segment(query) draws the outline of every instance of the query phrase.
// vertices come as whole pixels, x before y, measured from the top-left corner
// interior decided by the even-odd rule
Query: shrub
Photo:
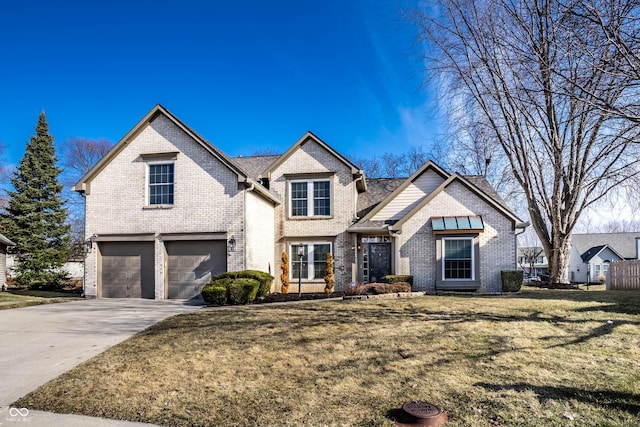
[[[387,275],[384,279],[386,283],[391,284],[397,283],[400,282],[404,282],[408,283],[411,287],[413,283],[413,276],[409,275]]]
[[[280,277],[282,285],[281,288],[281,292],[286,295],[289,291],[289,284],[290,286],[289,277],[289,262],[287,253],[283,251],[281,258],[281,267],[282,273]]]
[[[392,284],[386,283],[373,283],[366,286],[367,290],[365,290],[365,294],[369,290],[374,294],[385,294],[403,292],[411,292],[411,285],[406,282],[397,282]]]
[[[515,292],[520,291],[523,281],[523,270],[501,270],[502,292]]]
[[[223,273],[213,278],[214,281],[218,279],[226,278],[235,279],[251,279],[255,280],[259,282],[259,288],[256,297],[262,297],[269,293],[274,277],[269,274],[268,273],[256,270],[244,270],[240,271]]]
[[[331,253],[327,253],[326,258],[326,275],[324,276],[325,286],[324,292],[328,294],[333,292],[335,282],[334,277],[334,265],[333,258]]]
[[[214,280],[208,284],[202,289],[201,293],[204,300],[208,303],[218,305],[222,305],[226,304],[228,297],[228,290],[233,280],[229,278],[222,278]]]
[[[235,305],[251,303],[255,299],[261,284],[258,280],[247,278],[239,278],[232,281],[232,282],[228,288],[228,303]]]
[[[397,282],[392,284],[386,283],[369,283],[371,284],[357,283],[354,287],[347,283],[344,287],[344,295],[384,294],[404,292],[411,292],[411,285],[407,282]]]

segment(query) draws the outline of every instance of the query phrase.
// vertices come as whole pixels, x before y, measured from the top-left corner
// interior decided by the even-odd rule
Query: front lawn
[[[57,292],[30,290],[21,290],[15,289],[8,291],[0,292],[0,309],[10,309],[50,303],[65,302],[81,299],[79,294],[75,294],[66,292]]]
[[[427,400],[449,411],[449,426],[623,426],[640,425],[640,292],[621,292],[526,290],[514,297],[435,297],[389,300],[331,301],[279,306],[242,307],[235,310],[206,311],[169,318],[65,374],[16,402],[15,406],[65,413],[74,413],[174,426],[384,425],[393,426],[392,418],[404,401]]]

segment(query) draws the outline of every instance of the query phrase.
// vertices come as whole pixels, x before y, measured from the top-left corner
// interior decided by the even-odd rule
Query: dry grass
[[[0,292],[0,309],[8,309],[24,307],[43,304],[62,302],[66,302],[80,299],[79,295],[76,295],[68,293],[63,293],[43,291],[21,290],[12,290],[8,292]]]
[[[174,426],[275,425],[392,425],[393,410],[408,400],[426,400],[444,407],[450,414],[448,426],[625,426],[640,425],[640,293],[535,290],[512,297],[428,297],[411,299],[323,302],[187,314],[168,319],[78,367],[16,402],[17,406],[66,413],[76,413]]]

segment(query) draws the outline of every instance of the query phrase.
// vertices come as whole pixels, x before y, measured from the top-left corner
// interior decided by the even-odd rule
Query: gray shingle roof
[[[510,212],[512,212],[511,209],[484,176],[476,175],[465,175],[462,177],[481,190],[488,196],[500,205],[506,209]]]
[[[249,177],[256,179],[272,164],[281,156],[279,155],[268,155],[266,156],[259,156],[235,157],[231,159],[240,169],[247,173]]]
[[[597,233],[573,234],[571,238],[572,243],[580,255],[586,254],[590,249],[601,246],[607,245],[623,257],[628,259],[632,259],[636,258],[636,239],[640,237],[640,232],[627,232],[625,233]]]
[[[406,178],[366,178],[367,184],[367,191],[360,194],[359,193],[357,205],[357,217],[362,218],[386,197],[399,187],[402,183],[406,181]]]

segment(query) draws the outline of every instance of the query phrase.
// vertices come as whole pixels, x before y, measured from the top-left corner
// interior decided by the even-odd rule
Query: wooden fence
[[[633,260],[629,261],[623,261],[611,262],[608,272],[609,274],[609,278],[607,288],[609,290],[640,290],[640,260]]]

